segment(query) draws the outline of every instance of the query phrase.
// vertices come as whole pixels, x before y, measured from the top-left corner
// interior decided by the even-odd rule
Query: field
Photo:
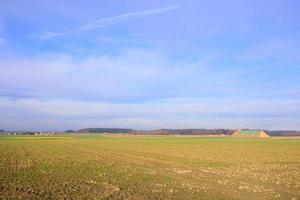
[[[265,139],[248,139],[223,137],[176,136],[137,136],[88,135],[84,136],[0,136],[0,199],[156,199],[288,199],[293,200],[300,199],[300,139],[275,138]]]

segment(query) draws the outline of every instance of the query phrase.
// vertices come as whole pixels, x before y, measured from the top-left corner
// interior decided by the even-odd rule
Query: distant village
[[[63,134],[63,132],[49,132],[45,131],[41,132],[23,131],[8,131],[0,130],[0,134],[3,135],[54,135]]]

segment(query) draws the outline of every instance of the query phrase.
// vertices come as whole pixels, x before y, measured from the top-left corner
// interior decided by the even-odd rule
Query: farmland
[[[285,138],[253,139],[222,137],[174,136],[84,135],[79,136],[0,136],[0,199],[288,199],[295,200],[300,199],[300,139],[295,138],[291,139]]]

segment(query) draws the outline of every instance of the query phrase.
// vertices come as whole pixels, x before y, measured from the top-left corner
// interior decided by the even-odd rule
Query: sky
[[[59,131],[91,127],[118,127],[148,130],[162,128],[226,128],[237,129],[244,128],[277,130],[281,129],[300,130],[300,2],[296,0],[185,0],[126,0],[100,0],[96,1],[73,0],[1,0],[0,5],[0,129],[9,130],[36,130]]]

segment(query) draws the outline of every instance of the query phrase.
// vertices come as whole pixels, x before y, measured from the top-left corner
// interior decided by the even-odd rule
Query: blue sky
[[[183,1],[179,0],[151,1],[130,0],[126,1],[109,0],[105,1],[31,0],[5,0],[0,3],[0,129],[11,130],[60,130],[90,127],[121,127],[141,129],[170,128],[219,128],[300,129],[300,4],[298,0],[230,0],[226,1],[216,0]]]

